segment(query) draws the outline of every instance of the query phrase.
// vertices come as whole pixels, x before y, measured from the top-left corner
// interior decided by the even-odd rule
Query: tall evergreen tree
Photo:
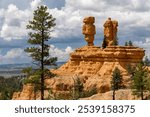
[[[149,75],[146,80],[146,89],[148,92],[147,100],[148,99],[150,99],[150,75]]]
[[[129,41],[128,44],[128,46],[133,46],[133,45],[132,41]]]
[[[147,56],[146,56],[144,60],[145,61],[143,61],[145,66],[149,66],[150,65],[150,61]]]
[[[103,49],[107,47],[106,42],[106,36],[104,36],[103,43],[102,42],[102,47]]]
[[[125,42],[125,46],[128,46],[128,42]]]
[[[41,5],[43,6],[39,6],[34,12],[33,20],[28,22],[30,23],[27,25],[27,29],[33,30],[29,33],[29,36],[28,43],[34,46],[30,47],[29,47],[25,49],[25,52],[29,53],[33,60],[33,63],[37,65],[38,66],[36,70],[33,72],[36,74],[34,78],[33,77],[31,78],[35,79],[33,78],[38,79],[39,83],[40,83],[41,99],[42,101],[44,98],[44,79],[47,77],[51,77],[52,75],[50,71],[45,67],[48,65],[54,65],[57,60],[57,58],[55,57],[50,57],[49,52],[49,50],[50,46],[46,43],[51,37],[51,35],[50,34],[53,28],[56,24],[55,23],[55,18],[53,18],[53,16],[48,13],[47,8],[48,7]]]
[[[115,37],[113,41],[113,45],[115,45],[115,46],[119,44],[118,41],[118,37]]]
[[[131,75],[131,80],[134,75],[135,73],[136,66],[130,65],[132,64],[127,64],[126,67],[128,74]]]
[[[131,87],[133,90],[133,94],[138,95],[136,96],[141,97],[142,101],[144,98],[144,92],[146,91],[149,84],[147,84],[149,79],[148,76],[149,78],[148,73],[148,71],[144,65],[144,63],[142,62],[138,64],[136,68],[133,76],[132,77],[132,87]]]
[[[119,69],[116,67],[114,71],[113,71],[111,83],[111,88],[113,92],[113,96],[112,94],[113,98],[114,101],[115,99],[115,91],[122,88],[122,83],[123,85],[122,80],[122,76]]]
[[[75,77],[77,78],[73,78],[74,83],[73,90],[73,99],[76,100],[80,98],[82,94],[83,90],[83,84],[80,80],[79,76]]]

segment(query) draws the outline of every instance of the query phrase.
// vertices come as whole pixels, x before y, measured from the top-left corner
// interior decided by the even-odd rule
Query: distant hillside
[[[2,76],[8,78],[14,76],[18,76],[25,75],[21,72],[22,70],[23,69],[29,67],[33,66],[31,67],[36,68],[36,66],[30,63],[23,63],[21,64],[0,64],[0,76]],[[52,66],[48,68],[55,68],[59,67],[66,62],[57,62],[57,66]]]
[[[0,76],[0,100],[10,100],[11,99],[14,92],[16,91],[20,91],[22,89],[22,85],[20,81],[21,81],[21,78],[17,77],[5,78]]]

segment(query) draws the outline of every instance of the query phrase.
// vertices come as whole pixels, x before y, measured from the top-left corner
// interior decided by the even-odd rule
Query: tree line
[[[8,100],[12,99],[13,93],[21,90],[22,89],[22,85],[21,80],[22,78],[18,76],[11,77],[9,78],[5,78],[2,76],[0,76],[0,100]]]

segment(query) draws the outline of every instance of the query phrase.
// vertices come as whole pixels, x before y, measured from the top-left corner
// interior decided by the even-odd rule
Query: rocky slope
[[[115,100],[139,100],[142,98],[135,96],[137,95],[133,95],[131,90],[129,89],[119,89],[121,90],[117,90],[115,94],[115,98],[116,96]],[[94,95],[90,97],[85,98],[81,98],[81,100],[112,100],[113,99],[112,95],[112,91],[109,91],[105,93],[99,93]],[[147,96],[148,96],[146,92],[145,95],[144,100],[146,97]]]

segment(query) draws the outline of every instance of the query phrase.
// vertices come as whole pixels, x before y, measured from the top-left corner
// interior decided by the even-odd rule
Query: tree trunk
[[[113,100],[115,100],[115,88],[113,91]]]
[[[36,100],[36,86],[35,85],[37,84],[34,84],[34,100]]]
[[[41,100],[44,100],[44,76],[42,72],[41,77]]]
[[[41,71],[42,69],[41,78],[41,100],[44,100],[44,54],[43,56],[44,52],[44,41],[43,34],[44,36],[44,31],[42,31],[42,43],[41,47],[42,45],[42,50],[41,55],[42,53],[41,58]]]
[[[144,100],[143,88],[142,86],[141,95],[141,100]]]
[[[144,94],[143,93],[144,89],[143,82],[143,78],[141,78],[141,84],[142,82],[141,89],[141,100],[144,100]]]

